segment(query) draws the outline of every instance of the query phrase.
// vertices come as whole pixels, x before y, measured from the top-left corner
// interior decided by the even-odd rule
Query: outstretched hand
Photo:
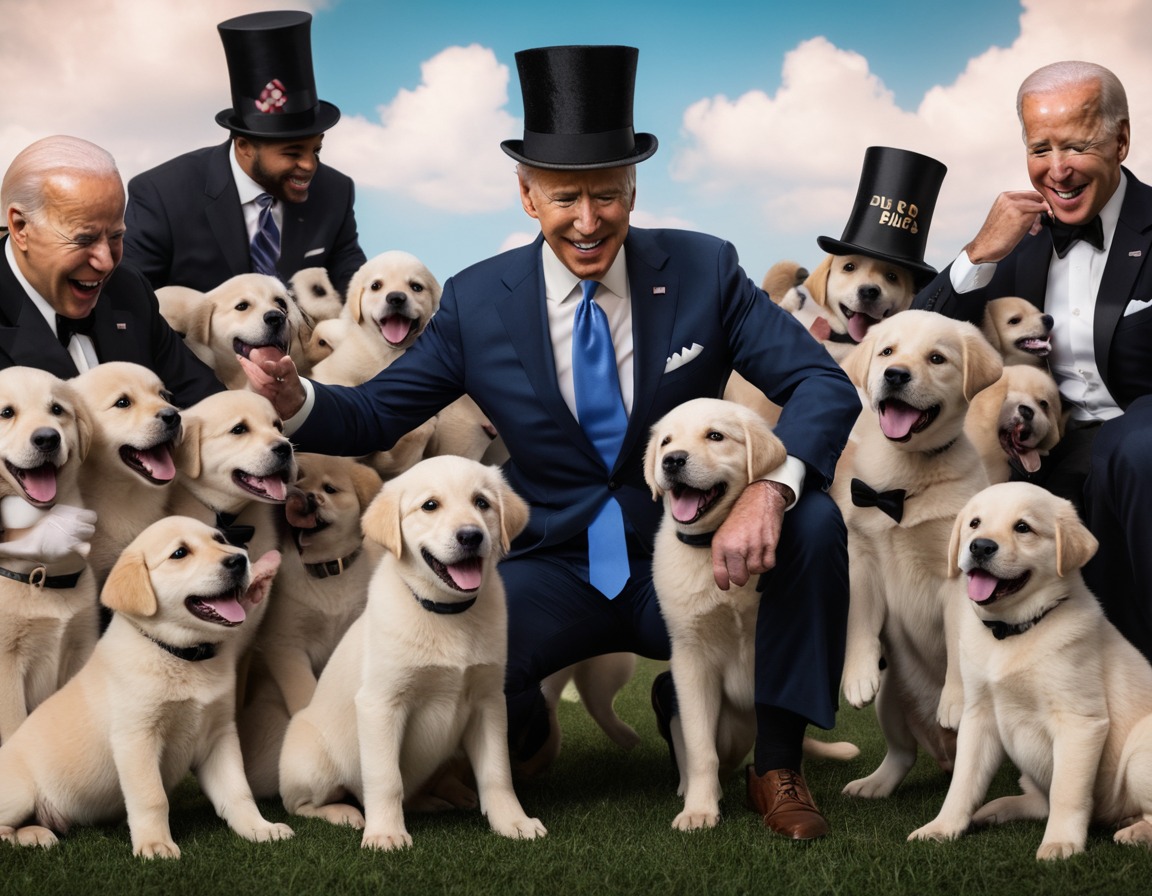
[[[728,590],[732,585],[743,586],[754,575],[759,575],[772,569],[776,564],[776,549],[779,542],[785,510],[792,499],[791,489],[774,481],[756,481],[747,486],[738,498],[727,518],[714,535],[711,549],[714,578],[720,590]]]
[[[254,348],[248,358],[237,354],[237,359],[246,374],[251,390],[270,400],[282,421],[291,418],[304,406],[306,394],[294,362],[289,356],[269,347]]]

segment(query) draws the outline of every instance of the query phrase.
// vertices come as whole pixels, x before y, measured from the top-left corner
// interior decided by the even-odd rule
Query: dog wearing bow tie
[[[946,595],[948,537],[957,511],[989,482],[978,452],[963,431],[970,398],[1000,378],[1002,359],[974,325],[915,309],[876,324],[843,364],[868,401],[857,428],[859,438],[849,477],[837,477],[833,492],[847,522],[851,571],[851,592],[843,686],[846,700],[858,709],[874,701],[887,746],[887,755],[874,773],[846,785],[845,794],[871,798],[889,796],[915,763],[918,743],[949,771],[955,754],[955,732],[964,702],[955,648],[956,616]]]

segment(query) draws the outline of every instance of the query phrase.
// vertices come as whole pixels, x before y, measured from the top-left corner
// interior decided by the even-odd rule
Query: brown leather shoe
[[[796,771],[788,769],[779,769],[770,771],[761,776],[756,776],[753,765],[746,767],[748,805],[761,815],[765,826],[782,835],[796,840],[808,840],[825,836],[829,831],[829,825],[816,806],[802,775]]]

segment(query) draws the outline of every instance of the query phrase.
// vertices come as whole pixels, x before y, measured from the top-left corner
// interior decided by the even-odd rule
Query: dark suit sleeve
[[[164,286],[171,282],[171,268],[173,236],[166,211],[159,190],[151,179],[139,175],[130,180],[128,188],[128,200],[125,215],[126,229],[124,245],[124,258],[145,276],[154,289]]]
[[[956,293],[950,278],[951,264],[915,296],[911,307],[920,310],[936,311],[952,318],[969,321],[977,325],[981,323],[987,302],[997,294],[995,285],[996,276],[988,286],[964,293]],[[997,269],[997,276],[1001,275],[1002,262]],[[999,293],[1004,296],[1010,293]]]
[[[366,257],[359,243],[357,228],[354,212],[354,186],[349,178],[346,204],[342,222],[336,235],[328,267],[329,276],[334,286],[342,296],[346,294],[348,285],[353,275],[366,262]]]

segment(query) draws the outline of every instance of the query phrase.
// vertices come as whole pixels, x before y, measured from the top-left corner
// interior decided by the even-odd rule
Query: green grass
[[[834,736],[859,743],[863,754],[852,763],[808,762],[805,776],[833,828],[829,838],[804,845],[770,835],[744,806],[743,783],[737,775],[725,784],[725,815],[718,829],[685,835],[670,828],[679,807],[665,746],[657,734],[647,697],[657,664],[643,663],[635,679],[617,700],[617,711],[641,733],[643,744],[626,754],[609,742],[576,704],[561,706],[564,744],[559,762],[545,778],[517,788],[525,809],[549,827],[548,837],[532,842],[511,842],[492,833],[478,811],[409,817],[413,848],[395,854],[361,851],[358,831],[287,816],[275,801],[263,805],[266,817],[290,822],[297,836],[288,842],[252,845],[230,833],[190,779],[174,795],[171,815],[174,836],[183,853],[178,862],[133,859],[126,825],[74,830],[53,850],[23,850],[0,844],[0,894],[166,894],[355,894],[563,894],[792,894],[982,894],[1034,896],[1147,894],[1152,888],[1152,852],[1113,844],[1110,831],[1091,831],[1087,852],[1059,864],[1035,862],[1043,824],[1021,823],[978,833],[948,844],[906,842],[907,833],[936,816],[948,781],[925,756],[891,799],[879,801],[851,800],[839,794],[844,784],[873,770],[884,750],[873,711],[842,710]],[[994,784],[993,795],[1015,792],[1014,773],[1006,766]]]

